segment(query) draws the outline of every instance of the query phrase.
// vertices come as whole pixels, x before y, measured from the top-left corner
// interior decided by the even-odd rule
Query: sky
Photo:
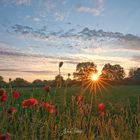
[[[105,63],[116,64],[120,64],[128,74],[129,69],[135,67],[140,67],[140,0],[0,0],[0,76],[1,74],[6,82],[10,78],[20,77],[30,81],[37,79],[46,80],[54,79],[58,72],[58,65],[60,61],[65,62],[61,70],[64,77],[66,78],[68,73],[72,74],[76,69],[76,65],[80,62],[84,62],[89,61],[93,62],[97,65],[97,69],[101,70]]]

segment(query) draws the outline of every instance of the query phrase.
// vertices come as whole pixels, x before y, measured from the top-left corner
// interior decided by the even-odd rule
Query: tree
[[[97,66],[93,63],[95,62],[81,62],[83,63],[78,63],[76,67],[76,72],[73,73],[74,79],[78,80],[79,81],[87,80],[92,73],[97,73]]]
[[[29,84],[29,82],[28,82],[22,78],[17,78],[12,81],[11,82],[12,86],[28,86]]]
[[[42,80],[38,79],[35,80],[31,83],[35,86],[43,86],[44,84]]]
[[[102,70],[102,77],[103,77],[109,80],[120,80],[124,79],[125,75],[125,73],[123,67],[122,67],[118,64],[112,65],[109,63],[107,64],[105,64]]]
[[[130,78],[134,76],[134,72],[138,69],[135,67],[134,68],[130,68],[128,76],[130,77]]]
[[[134,76],[133,74],[132,79],[138,83],[140,83],[140,68],[137,68],[134,72]]]

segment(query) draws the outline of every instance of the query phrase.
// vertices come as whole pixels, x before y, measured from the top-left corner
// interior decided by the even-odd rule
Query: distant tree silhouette
[[[137,68],[134,72],[133,76],[131,77],[134,81],[135,82],[138,84],[140,84],[140,68]]]
[[[10,82],[12,86],[28,86],[29,84],[30,83],[22,78],[18,78],[14,79],[14,80]]]
[[[43,86],[44,84],[44,82],[42,80],[38,79],[35,80],[31,83],[35,86]]]
[[[131,68],[130,68],[128,76],[131,78],[134,76],[134,72],[138,69],[135,67]]]
[[[118,64],[112,65],[109,63],[107,64],[105,64],[102,70],[102,76],[107,79],[110,80],[120,80],[124,79],[125,75],[125,73],[123,67],[122,67]]]
[[[81,62],[83,63],[78,63],[76,67],[76,72],[73,73],[74,79],[80,81],[87,80],[91,73],[96,73],[97,71],[97,66],[93,63],[95,62]]]

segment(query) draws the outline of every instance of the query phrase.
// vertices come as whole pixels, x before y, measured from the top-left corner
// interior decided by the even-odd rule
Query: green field
[[[43,87],[41,88],[36,87],[34,88],[16,88],[13,90],[18,90],[22,96],[17,99],[13,99],[10,94],[10,90],[6,88],[6,91],[9,96],[7,102],[0,102],[0,133],[4,133],[9,132],[12,136],[12,140],[50,140],[54,139],[83,140],[89,139],[102,140],[134,140],[140,140],[140,86],[110,86],[100,91],[98,89],[95,96],[93,93],[93,105],[90,113],[91,101],[91,93],[87,90],[86,92],[79,87],[71,87],[59,89],[57,88],[51,88],[51,91],[49,95],[45,92]],[[33,97],[39,101],[39,104],[35,106],[27,108],[22,108],[21,102],[26,99],[30,98]],[[42,108],[41,106],[42,98],[46,102],[52,102],[55,106],[55,113],[50,114],[47,109]],[[80,107],[74,101],[74,105],[72,105],[72,96],[79,95],[80,93],[85,98]],[[98,109],[98,104],[102,102],[105,104],[104,114],[105,113],[104,120],[100,115]],[[17,113],[13,114],[8,114],[6,110],[13,105],[17,109]],[[38,110],[35,109],[38,108]]]

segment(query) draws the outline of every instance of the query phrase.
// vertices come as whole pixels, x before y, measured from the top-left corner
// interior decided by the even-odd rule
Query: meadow
[[[110,86],[105,89],[100,90],[102,91],[97,90],[93,97],[93,99],[91,95],[93,94],[88,91],[82,92],[81,87],[75,86],[70,87],[57,88],[53,87],[46,87],[50,89],[45,90],[44,87],[22,88],[21,87],[10,89],[12,88],[7,88],[5,92],[9,97],[4,101],[0,101],[0,140],[61,140],[122,140],[140,140],[140,86]],[[23,101],[33,98],[39,102],[31,104],[32,103],[23,104]],[[12,94],[13,91],[18,91],[20,94],[20,96],[16,98]],[[7,110],[12,107],[16,109],[13,111],[9,111]],[[91,102],[91,97],[93,100]],[[53,108],[48,108],[51,106]]]

